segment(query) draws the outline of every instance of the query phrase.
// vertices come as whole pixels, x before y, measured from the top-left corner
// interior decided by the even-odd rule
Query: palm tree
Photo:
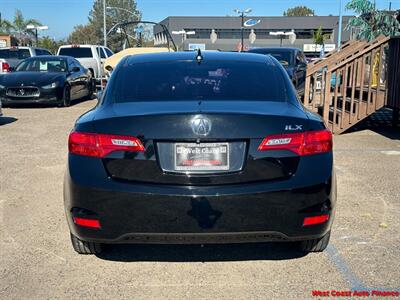
[[[325,51],[325,40],[329,39],[330,37],[330,35],[328,34],[324,34],[321,26],[315,31],[313,31],[313,38],[315,46],[315,50],[317,47],[317,45],[321,45],[321,52],[320,56],[322,57],[324,55]]]
[[[0,20],[0,33],[5,33],[9,34],[12,30],[13,28],[14,30],[14,27],[12,23],[6,20]]]
[[[15,31],[18,33],[19,37],[18,37],[21,43],[26,42],[26,38],[23,37],[27,35],[34,36],[34,31],[31,29],[27,29],[28,24],[29,25],[33,25],[38,26],[42,25],[40,22],[34,19],[25,19],[21,11],[17,9],[15,13],[13,24],[12,24]]]

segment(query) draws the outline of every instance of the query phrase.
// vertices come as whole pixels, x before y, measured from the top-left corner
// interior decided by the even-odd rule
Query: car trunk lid
[[[137,136],[145,146],[145,152],[141,153],[115,152],[102,159],[109,176],[117,180],[165,184],[207,185],[218,184],[228,184],[274,180],[286,178],[294,174],[300,157],[288,151],[268,152],[264,153],[256,150],[266,135],[283,133],[289,128],[306,129],[308,119],[302,110],[287,102],[235,101],[182,101],[170,102],[162,101],[160,102],[143,102],[120,104],[113,104],[112,109],[106,109],[94,119],[94,130],[99,133]],[[212,153],[217,148],[224,153],[197,156],[201,160],[208,159],[207,163],[222,163],[218,168],[204,168],[199,170],[190,165],[191,161],[197,163],[196,155],[187,157],[184,164],[177,165],[177,161],[183,157],[177,155],[177,150]],[[193,129],[193,121],[197,118],[209,120],[211,126],[207,135],[200,135]],[[188,163],[190,168],[178,168]]]

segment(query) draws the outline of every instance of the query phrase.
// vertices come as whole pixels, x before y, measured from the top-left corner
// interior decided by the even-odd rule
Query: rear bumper
[[[118,182],[108,178],[103,183],[95,182],[96,178],[87,179],[86,183],[78,184],[79,179],[68,171],[65,179],[64,196],[67,219],[71,232],[82,240],[109,243],[222,243],[307,240],[323,236],[331,227],[334,216],[336,197],[336,186],[335,177],[333,173],[322,182],[306,186],[293,186],[294,180],[287,180],[283,182],[206,187],[156,185]],[[102,229],[94,229],[77,226],[73,221],[73,216],[93,218],[99,218]],[[331,217],[325,223],[303,227],[303,217],[327,214]],[[90,212],[95,215],[86,216]],[[85,209],[80,211],[73,208]]]

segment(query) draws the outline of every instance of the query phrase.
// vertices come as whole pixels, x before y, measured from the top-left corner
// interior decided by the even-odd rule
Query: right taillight
[[[331,131],[327,130],[323,130],[321,131],[309,131],[304,133],[305,137],[304,140],[304,144],[302,152],[302,155],[309,155],[328,152],[332,151],[332,145],[333,147],[332,139],[332,135]]]
[[[278,150],[288,150],[293,152],[301,156],[310,155],[328,152],[332,151],[332,133],[328,130],[322,130],[318,131],[309,131],[298,133],[291,133],[276,135],[272,135],[265,137],[261,144],[259,145],[258,149],[259,151]]]
[[[101,228],[100,221],[96,219],[83,218],[79,217],[73,217],[73,219],[74,223],[78,225],[83,227],[87,227],[96,229],[100,229]]]
[[[8,63],[6,62],[2,62],[2,68],[3,72],[9,72],[10,71],[10,67]]]
[[[138,138],[130,136],[113,135],[105,134],[90,133],[76,132],[72,132],[69,136],[68,144],[70,153],[78,155],[96,157],[104,157],[110,153],[116,151],[141,152],[145,150],[144,146]]]

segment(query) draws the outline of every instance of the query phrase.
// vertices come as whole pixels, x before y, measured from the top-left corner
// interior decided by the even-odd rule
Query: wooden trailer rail
[[[387,67],[386,63],[387,59],[388,47],[390,38],[382,36],[371,42],[354,42],[349,44],[345,49],[336,52],[324,60],[310,65],[307,70],[303,103],[306,107],[322,115],[326,123],[333,133],[341,133],[349,128],[372,113],[386,105],[386,98],[387,88],[386,84],[387,72]]]
[[[307,70],[308,73],[312,73],[333,63],[339,58],[337,54],[339,53],[339,49],[334,49],[336,50],[332,51],[325,55],[323,59],[319,59],[309,64]],[[363,41],[351,40],[341,46],[340,53],[342,58],[342,56],[344,57],[348,56],[352,54],[355,46],[362,44],[366,44],[367,43]]]

